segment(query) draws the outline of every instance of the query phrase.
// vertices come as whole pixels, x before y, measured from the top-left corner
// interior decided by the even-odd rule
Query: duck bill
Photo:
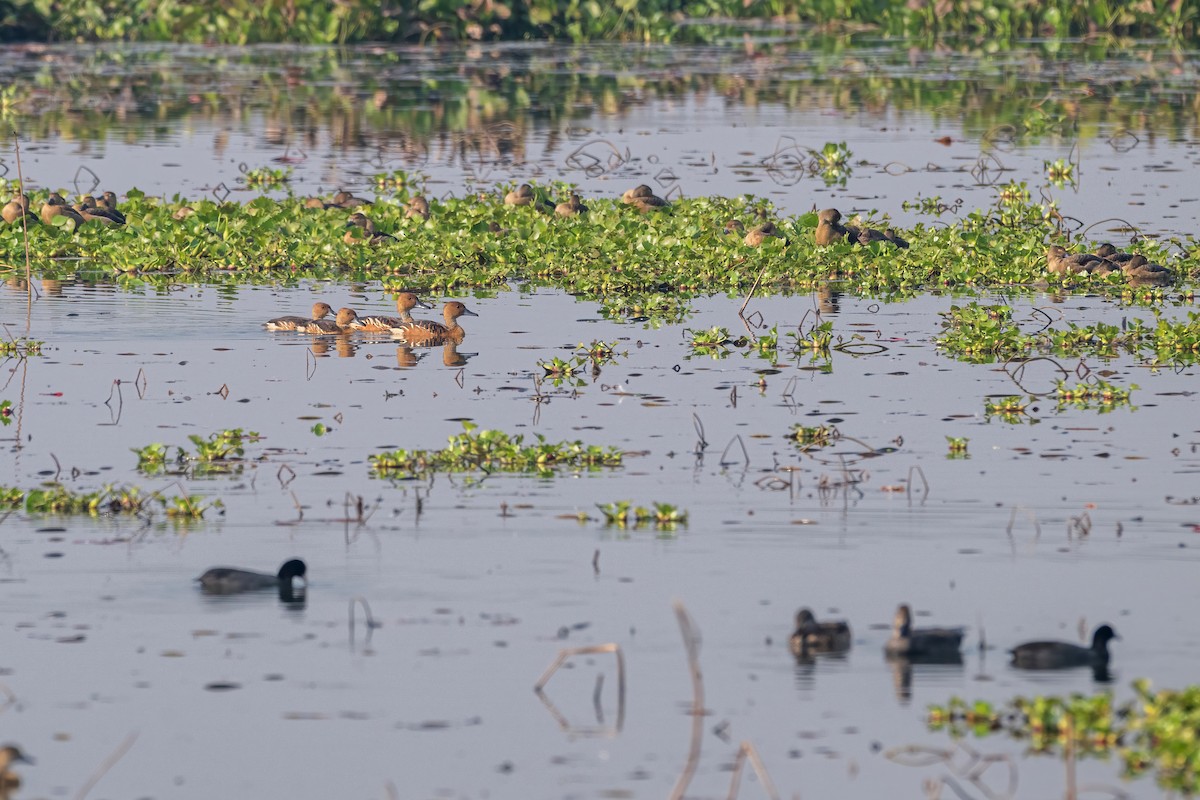
[[[478,314],[468,309],[464,309],[462,313],[463,316],[479,316]]]

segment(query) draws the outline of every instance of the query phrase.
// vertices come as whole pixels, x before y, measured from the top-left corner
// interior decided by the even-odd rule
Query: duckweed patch
[[[1094,382],[1081,382],[1071,386],[1065,381],[1060,380],[1057,385],[1054,394],[1059,410],[1069,407],[1088,410],[1096,410],[1102,413],[1108,413],[1119,407],[1130,407],[1130,399],[1133,391],[1141,388],[1135,384],[1123,388],[1105,380],[1098,380]]]
[[[0,341],[0,357],[13,357],[20,358],[41,355],[44,342],[23,337]]]
[[[615,198],[586,198],[590,213],[562,219],[530,207],[506,207],[498,194],[431,201],[431,219],[409,218],[400,203],[382,200],[363,208],[378,229],[393,236],[373,245],[344,240],[348,209],[309,207],[299,198],[276,200],[260,197],[245,203],[151,198],[134,189],[122,209],[128,221],[124,226],[81,225],[77,231],[38,224],[30,232],[33,267],[45,277],[117,275],[131,287],[141,282],[287,282],[309,279],[377,280],[441,292],[520,285],[552,287],[605,302],[604,315],[662,325],[686,317],[688,299],[697,295],[810,292],[835,282],[842,291],[891,299],[906,298],[931,288],[970,292],[986,287],[1033,287],[1046,282],[1123,291],[1126,287],[1115,276],[1046,276],[1045,240],[1056,233],[1056,217],[1047,206],[1029,204],[1024,197],[1001,199],[995,209],[974,212],[947,226],[918,226],[902,232],[913,246],[903,251],[876,243],[866,247],[842,243],[820,248],[814,243],[815,213],[775,219],[788,241],[772,237],[769,246],[747,247],[739,235],[725,233],[730,219],[759,225],[762,213],[775,216],[768,202],[750,197],[705,197],[676,200],[662,213],[643,215]],[[24,264],[24,244],[20,226],[0,227],[0,264]],[[1200,246],[1180,242],[1185,255],[1169,262],[1174,272],[1185,278],[1200,266]],[[1157,262],[1169,261],[1168,242],[1142,248]],[[47,195],[33,192],[30,202],[38,208]],[[0,274],[24,272],[8,265]]]
[[[269,188],[277,188],[287,183],[291,178],[293,171],[291,167],[278,168],[264,167],[243,169],[242,180],[247,187],[264,189]]]
[[[617,448],[586,445],[579,440],[555,443],[547,442],[543,436],[536,434],[537,443],[526,445],[524,435],[512,435],[501,431],[482,429],[470,422],[463,422],[464,432],[450,437],[446,448],[439,450],[397,450],[389,453],[373,454],[369,458],[371,472],[375,476],[394,478],[416,478],[439,472],[505,472],[532,473],[545,477],[551,476],[559,469],[588,470],[620,467],[623,461],[623,452]]]
[[[823,425],[815,426],[806,426],[802,424],[795,424],[787,437],[805,449],[818,449],[828,446],[841,437],[836,427]]]
[[[947,704],[930,706],[926,722],[929,728],[958,738],[968,735],[981,738],[1000,733],[1028,743],[1032,752],[1061,756],[1071,753],[1103,758],[1116,754],[1122,761],[1125,777],[1136,777],[1152,770],[1160,787],[1189,796],[1200,790],[1200,686],[1193,685],[1180,690],[1153,690],[1148,680],[1134,681],[1135,699],[1116,706],[1112,694],[1020,697],[998,707],[986,701],[969,702],[954,696]]]
[[[949,312],[943,314],[943,332],[936,341],[945,352],[961,360],[979,363],[988,363],[1039,354],[1050,354],[1075,357],[1089,355],[1110,359],[1124,353],[1140,356],[1151,363],[1178,364],[1194,364],[1200,355],[1200,312],[1189,311],[1185,320],[1176,322],[1164,318],[1158,309],[1150,309],[1156,318],[1152,326],[1136,318],[1118,325],[1103,323],[1081,326],[1068,322],[1065,327],[1052,327],[1044,317],[1040,320],[1041,328],[1028,334],[1017,324],[1012,307],[1005,305],[987,305],[973,302],[963,306],[953,305]]]
[[[948,449],[946,458],[951,460],[966,459],[970,457],[968,452],[969,438],[967,437],[945,435]]]
[[[602,504],[596,504],[596,508],[601,512],[606,526],[621,529],[640,530],[650,526],[661,532],[671,532],[680,526],[686,527],[688,519],[688,511],[668,503],[653,502],[649,507],[641,506],[634,506],[632,501],[623,500]]]
[[[200,475],[224,473],[240,470],[244,459],[246,443],[259,441],[262,437],[256,432],[246,432],[239,428],[215,432],[206,438],[199,435],[188,436],[195,449],[191,451],[184,447],[175,447],[175,454],[171,455],[171,446],[160,443],[154,443],[132,450],[138,457],[138,471],[149,476],[167,473]]]
[[[147,493],[135,486],[107,485],[99,490],[91,492],[76,492],[59,483],[51,483],[35,489],[25,490],[0,485],[0,508],[21,509],[30,514],[87,515],[93,517],[119,515],[145,515],[157,506],[169,517],[200,519],[210,509],[223,508],[223,502],[190,495],[166,496],[156,493]]]
[[[1025,413],[1029,402],[1025,397],[1013,395],[992,399],[986,399],[984,403],[985,411],[985,418],[998,417],[1002,421],[1012,424],[1019,424],[1025,421],[1034,421]]]

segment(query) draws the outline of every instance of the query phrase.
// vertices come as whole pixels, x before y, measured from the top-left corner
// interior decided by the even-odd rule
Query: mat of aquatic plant
[[[78,224],[61,216],[49,225],[8,225],[0,230],[0,256],[8,275],[20,274],[26,264],[43,277],[123,275],[134,281],[223,280],[233,282],[283,282],[324,278],[375,279],[425,289],[491,289],[512,283],[559,288],[587,297],[608,297],[615,311],[636,312],[637,301],[649,294],[682,296],[719,291],[734,293],[796,291],[834,281],[856,293],[895,298],[933,289],[963,291],[981,287],[1051,285],[1068,291],[1084,285],[1150,299],[1178,293],[1188,297],[1199,266],[1194,238],[1143,241],[1134,249],[1171,270],[1177,289],[1131,284],[1119,270],[1103,275],[1049,273],[1046,258],[1046,240],[1070,242],[1052,208],[1033,203],[1023,184],[1002,186],[994,207],[968,214],[958,223],[914,227],[904,233],[914,245],[902,250],[885,241],[864,246],[849,241],[826,247],[815,245],[816,213],[781,217],[769,202],[752,197],[683,199],[647,214],[618,198],[590,198],[587,212],[566,218],[548,211],[569,192],[562,184],[539,189],[546,208],[506,206],[501,199],[505,186],[488,195],[432,202],[430,219],[410,215],[402,203],[373,204],[368,213],[384,239],[372,243],[346,235],[349,212],[344,208],[311,208],[306,201],[259,198],[246,203],[177,199],[168,203],[132,190],[122,212],[130,222],[125,225]],[[778,233],[753,247],[744,232],[772,220]],[[46,195],[29,192],[31,208],[41,207]],[[10,185],[6,203],[20,188]]]

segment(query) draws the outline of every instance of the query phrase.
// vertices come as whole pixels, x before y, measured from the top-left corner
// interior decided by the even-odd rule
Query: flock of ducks
[[[910,605],[900,603],[894,617],[891,635],[883,647],[887,657],[915,662],[946,662],[959,660],[966,627],[914,627]],[[1090,647],[1060,641],[1042,640],[1023,643],[1010,650],[1013,666],[1025,669],[1057,669],[1083,666],[1106,667],[1110,659],[1108,643],[1118,637],[1111,626],[1104,624],[1095,629]],[[303,580],[308,572],[305,561],[293,559],[284,563],[275,574],[225,567],[210,568],[195,580],[206,594],[225,595],[276,589],[285,594],[290,593],[298,580]],[[851,628],[845,620],[818,622],[810,609],[802,608],[796,615],[796,628],[789,641],[791,652],[799,659],[806,659],[816,654],[846,652],[852,645]]]
[[[72,220],[77,227],[90,222],[94,222],[105,226],[124,225],[127,220],[117,207],[117,198],[114,192],[105,191],[99,200],[91,195],[84,195],[78,203],[71,205],[58,193],[51,193],[40,209],[40,217],[34,214],[30,207],[30,198],[24,193],[18,194],[0,209],[0,217],[7,223],[12,224],[24,220],[31,223],[41,222],[46,225],[52,225],[55,218],[61,216]]]
[[[961,658],[960,650],[965,631],[964,627],[913,627],[911,610],[907,604],[900,604],[895,615],[891,635],[884,646],[884,652],[890,658],[937,663],[954,662]],[[1019,668],[1035,670],[1058,669],[1087,666],[1096,669],[1106,668],[1110,658],[1107,642],[1118,638],[1111,626],[1104,624],[1095,629],[1090,647],[1060,641],[1042,640],[1023,643],[1010,650],[1012,666]],[[850,648],[852,640],[849,625],[844,621],[818,622],[810,610],[805,607],[796,614],[796,629],[790,640],[791,651],[799,660],[807,660],[815,654],[844,652]]]
[[[816,244],[824,246],[840,242],[847,241],[853,244],[868,245],[873,242],[886,242],[904,249],[909,249],[909,243],[900,237],[890,228],[880,231],[870,228],[841,224],[842,214],[836,209],[830,208],[818,212],[818,225],[815,232]]]
[[[959,659],[961,643],[966,630],[961,627],[913,627],[911,611],[907,604],[900,604],[895,615],[892,633],[884,647],[887,657],[901,663],[943,663]],[[1090,648],[1061,641],[1034,641],[1021,644],[1010,651],[1014,668],[1045,670],[1079,667],[1106,668],[1109,661],[1108,642],[1118,637],[1109,625],[1101,625],[1095,630]],[[282,600],[293,601],[297,581],[303,582],[308,570],[303,560],[293,559],[284,563],[275,575],[230,567],[214,567],[195,579],[205,594],[226,595],[271,590],[278,591]],[[791,649],[798,659],[810,658],[811,654],[844,652],[850,648],[852,639],[849,625],[844,621],[818,622],[810,610],[805,607],[796,614],[796,629],[790,640]],[[34,764],[32,760],[13,744],[0,748],[0,797],[5,797],[20,786],[20,777],[9,768],[14,764]]]
[[[1091,253],[1069,253],[1060,245],[1048,246],[1046,253],[1048,272],[1059,275],[1122,273],[1133,284],[1163,286],[1174,282],[1176,276],[1170,269],[1151,262],[1143,255],[1119,251],[1107,242]],[[9,224],[24,220],[51,225],[56,216],[72,219],[77,226],[93,222],[108,226],[125,225],[125,217],[117,207],[117,196],[106,190],[99,199],[88,194],[72,206],[58,193],[51,193],[40,209],[40,217],[31,210],[29,197],[23,193],[16,195],[0,211],[3,220]],[[843,224],[841,212],[833,207],[819,211],[814,237],[816,245],[826,246],[842,242],[865,246],[878,242],[906,249],[910,244],[890,228],[879,230],[861,225]],[[343,240],[347,243],[382,244],[397,237],[379,230],[363,210],[374,202],[345,191],[338,191],[329,199],[310,197],[305,200],[306,208],[351,210]],[[585,214],[589,210],[577,193],[571,192],[566,201],[555,204],[526,182],[504,196],[504,205],[518,207],[532,207],[545,213],[568,218]],[[739,220],[729,220],[725,226],[725,233],[741,235],[746,246],[758,247],[773,237],[788,241],[775,222],[768,221],[749,229]],[[670,203],[644,184],[625,191],[621,197],[622,203],[643,214],[670,209]],[[423,195],[414,195],[404,206],[406,219],[429,220],[432,214],[430,203]],[[174,213],[175,219],[182,219],[196,212],[188,206],[183,206]],[[497,223],[492,223],[493,232],[504,232]]]
[[[1090,253],[1068,253],[1064,247],[1055,244],[1046,249],[1047,267],[1051,273],[1061,275],[1089,274],[1106,275],[1113,272],[1120,272],[1134,284],[1161,286],[1174,283],[1175,275],[1170,269],[1151,262],[1143,255],[1118,251],[1116,247],[1106,242]]]
[[[883,646],[887,657],[912,661],[942,662],[960,659],[965,627],[914,627],[909,604],[900,604],[894,616],[891,636]],[[1060,641],[1042,640],[1023,643],[1010,650],[1013,666],[1026,669],[1057,669],[1082,666],[1103,667],[1110,661],[1108,642],[1119,638],[1111,626],[1104,624],[1095,629],[1090,647]],[[290,592],[298,580],[303,580],[307,573],[306,563],[298,558],[284,563],[275,574],[265,573],[229,567],[217,567],[208,570],[196,579],[206,594],[226,595],[267,590]],[[816,654],[846,652],[852,645],[851,628],[845,620],[818,622],[810,609],[804,607],[796,614],[796,628],[789,641],[791,652],[802,660]]]
[[[431,304],[424,302],[413,292],[403,291],[396,296],[397,317],[379,315],[359,316],[355,310],[344,307],[338,310],[333,320],[325,319],[334,312],[327,303],[318,302],[313,305],[310,317],[292,316],[277,317],[264,323],[265,329],[275,331],[291,331],[320,335],[362,332],[385,332],[409,344],[430,345],[458,344],[464,339],[465,331],[457,321],[461,316],[479,316],[459,301],[445,302],[442,322],[412,318],[412,308],[432,308]]]

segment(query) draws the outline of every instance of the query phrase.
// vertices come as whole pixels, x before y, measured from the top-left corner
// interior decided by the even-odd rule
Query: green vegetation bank
[[[321,44],[387,41],[560,39],[573,41],[620,40],[659,42],[707,40],[747,24],[790,24],[839,30],[871,30],[887,36],[933,38],[944,35],[1003,37],[1065,37],[1106,33],[1194,40],[1197,35],[1200,4],[1188,0],[744,0],[410,0],[3,0],[0,4],[0,41],[169,41],[238,44],[285,42]]]

